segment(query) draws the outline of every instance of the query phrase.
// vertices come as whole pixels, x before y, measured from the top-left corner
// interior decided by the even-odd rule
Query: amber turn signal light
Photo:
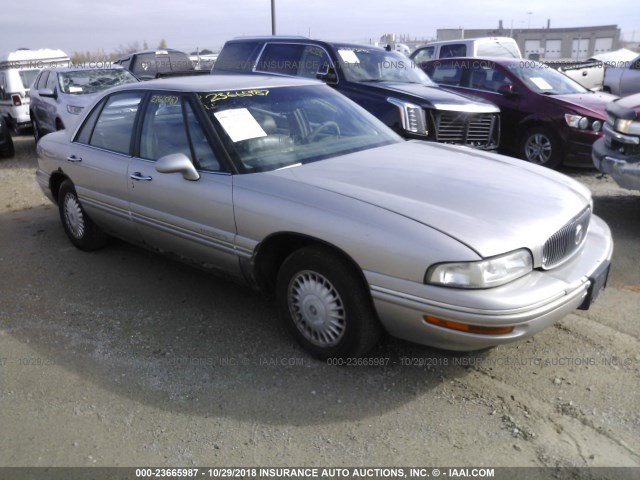
[[[477,334],[486,335],[499,335],[511,333],[515,327],[511,326],[490,327],[470,325],[426,315],[422,318],[428,323],[445,328]]]

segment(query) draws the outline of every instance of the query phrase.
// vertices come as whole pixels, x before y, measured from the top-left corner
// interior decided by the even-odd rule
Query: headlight
[[[67,105],[67,110],[70,114],[79,115],[82,111],[84,107],[80,106]]]
[[[422,135],[429,135],[426,126],[426,119],[424,110],[420,106],[394,98],[390,97],[386,99],[387,101],[398,107],[401,119],[402,127],[406,131]]]
[[[572,114],[566,114],[564,115],[567,125],[571,127],[582,130],[586,130],[590,129],[596,132],[600,131],[602,127],[602,121],[596,119],[592,119],[588,117]]]
[[[618,131],[618,132],[627,134],[636,135],[640,135],[640,122],[631,120],[617,119],[614,124],[614,130]]]
[[[429,268],[425,277],[425,283],[451,287],[477,289],[494,287],[505,284],[525,275],[532,270],[532,257],[528,250],[522,249],[510,253],[475,262],[446,263],[434,265]]]

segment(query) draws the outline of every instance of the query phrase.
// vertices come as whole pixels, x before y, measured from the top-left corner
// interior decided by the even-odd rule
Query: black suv
[[[367,110],[404,137],[458,144],[484,149],[495,149],[499,142],[499,108],[490,102],[453,93],[440,88],[423,72],[414,66],[408,58],[399,53],[372,46],[325,42],[301,37],[270,36],[266,37],[239,38],[226,42],[212,70],[214,74],[234,73],[253,74],[270,74],[316,78],[322,80]]]
[[[190,73],[196,70],[187,53],[181,51],[172,49],[161,49],[159,50],[151,50],[127,54],[117,59],[112,63],[120,65],[128,70],[141,80],[148,80],[169,74],[179,74]]]

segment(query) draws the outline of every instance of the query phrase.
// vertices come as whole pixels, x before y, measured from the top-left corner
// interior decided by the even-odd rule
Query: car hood
[[[436,144],[418,141],[410,141],[347,155],[271,173],[380,207],[421,223],[449,235],[484,257],[488,257],[521,248],[539,251],[544,242],[590,204],[590,191],[580,184],[557,172],[503,156],[479,152],[470,148]]]
[[[547,98],[551,99],[555,99],[571,105],[578,109],[582,108],[591,110],[593,112],[599,114],[600,118],[605,119],[607,118],[607,114],[605,110],[606,105],[617,98],[616,96],[606,93],[601,92],[597,93],[589,93],[571,94],[555,95]]]
[[[98,93],[86,94],[79,95],[67,94],[61,95],[61,99],[63,104],[67,105],[71,105],[85,107],[89,104],[93,102],[98,95],[103,92],[96,92]]]
[[[379,82],[363,82],[358,85],[365,85],[367,89],[378,90],[389,93],[396,92],[405,95],[416,97],[415,101],[423,106],[427,106],[439,110],[453,110],[470,111],[484,113],[495,112],[499,112],[499,108],[488,101],[473,96],[473,98],[456,93],[450,92],[439,87],[413,83]]]

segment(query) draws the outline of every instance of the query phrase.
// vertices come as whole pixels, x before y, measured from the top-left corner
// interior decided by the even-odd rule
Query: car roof
[[[84,71],[109,70],[116,70],[127,71],[122,66],[115,64],[111,64],[111,62],[105,61],[103,67],[86,67],[77,65],[68,67],[52,67],[44,68],[43,71],[68,72]],[[93,62],[94,64],[100,62]]]
[[[542,65],[542,63],[531,60],[522,61],[524,60],[520,58],[500,57],[449,57],[447,58],[442,58],[426,60],[423,63],[430,63],[437,62],[441,63],[448,62],[467,62],[465,61],[474,62],[479,66],[490,66],[491,63],[496,63],[502,65],[510,65],[514,64],[523,65],[534,67],[536,65]],[[486,61],[486,64],[481,63]]]
[[[337,48],[353,48],[382,49],[382,47],[366,44],[349,43],[315,39],[303,36],[247,36],[237,37],[229,41],[234,43],[258,41],[268,43],[295,42],[302,42],[326,46],[328,45]]]
[[[263,89],[289,86],[322,85],[324,83],[318,80],[294,77],[263,75],[232,75],[214,74],[210,75],[189,76],[162,78],[134,84],[127,84],[116,88],[127,90],[139,89],[146,90],[172,90],[186,92],[204,92],[226,90]]]

